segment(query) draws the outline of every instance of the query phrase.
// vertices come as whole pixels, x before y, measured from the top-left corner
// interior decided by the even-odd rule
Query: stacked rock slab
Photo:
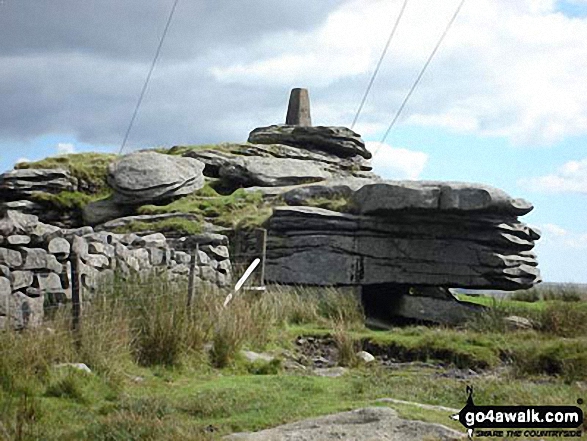
[[[223,287],[231,283],[231,263],[229,259],[227,237],[219,234],[202,234],[169,240],[161,233],[140,236],[136,234],[116,234],[105,231],[96,232],[89,226],[76,229],[64,229],[41,223],[36,216],[13,211],[6,211],[0,221],[0,329],[6,327],[21,328],[40,324],[44,315],[44,306],[64,303],[71,299],[71,258],[78,258],[84,298],[88,299],[100,286],[113,280],[116,273],[121,277],[148,277],[154,273],[164,274],[171,280],[186,279],[190,271],[192,256],[196,259],[194,267],[195,273],[194,281],[198,286]]]
[[[229,189],[246,188],[272,195],[288,191],[290,186],[301,186],[317,183],[328,186],[332,182],[348,179],[364,184],[377,181],[378,177],[373,173],[369,160],[371,156],[359,135],[343,127],[319,127],[277,125],[255,129],[251,133],[247,143],[235,144],[222,144],[219,149],[189,150],[185,156],[197,159],[206,164],[203,175],[221,180],[221,186]]]
[[[36,193],[55,194],[77,190],[78,182],[67,170],[59,169],[15,169],[0,175],[0,210],[12,210],[39,216],[45,222],[61,225],[65,225],[74,221],[69,214],[43,203],[31,200]]]
[[[330,285],[381,285],[390,284],[499,289],[510,290],[528,288],[541,280],[533,250],[534,243],[540,236],[539,232],[518,221],[517,217],[528,213],[533,207],[522,199],[513,199],[502,191],[485,185],[447,182],[388,181],[364,186],[352,194],[352,201],[357,214],[340,213],[313,207],[278,207],[269,221],[269,236],[266,275],[269,281],[287,284]]]

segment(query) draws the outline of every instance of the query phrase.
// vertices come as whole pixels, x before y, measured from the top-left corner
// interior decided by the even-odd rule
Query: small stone
[[[84,363],[62,363],[54,366],[59,369],[64,368],[70,368],[84,372],[90,374],[92,373],[91,369]]]
[[[225,246],[216,246],[207,245],[200,247],[202,248],[200,249],[208,254],[210,254],[219,260],[228,259],[229,257],[229,252],[227,247]]]
[[[532,323],[529,319],[522,317],[513,315],[504,318],[504,322],[509,329],[514,330],[528,330],[534,328]]]
[[[189,264],[191,261],[191,257],[188,253],[180,251],[175,251],[174,256],[175,260],[180,264]]]
[[[14,246],[25,245],[26,245],[30,244],[31,240],[32,239],[28,236],[24,235],[11,235],[6,238],[7,243]]]
[[[198,258],[198,264],[201,265],[208,265],[210,261],[210,257],[204,252],[205,251],[199,250],[197,254]]]
[[[133,233],[128,233],[121,237],[120,242],[124,245],[128,246],[133,245],[136,241],[141,240],[139,236]]]
[[[241,350],[240,354],[248,361],[252,363],[259,361],[269,362],[274,361],[275,357],[269,354],[265,353],[259,353],[251,351],[245,350]]]
[[[171,268],[171,272],[175,274],[179,274],[186,275],[188,274],[190,270],[188,265],[186,264],[177,264],[179,265],[175,265]]]
[[[372,362],[375,361],[375,357],[373,355],[366,351],[359,351],[356,355],[358,356],[357,357],[365,363],[367,364]]]
[[[56,255],[61,258],[65,258],[69,255],[71,247],[70,243],[66,239],[62,238],[54,238],[49,242],[48,249],[49,253]]]
[[[34,287],[39,288],[42,292],[47,293],[59,293],[63,292],[63,288],[61,284],[61,280],[58,274],[54,273],[50,273],[46,274],[34,274]]]
[[[217,273],[211,267],[207,266],[202,266],[201,269],[202,280],[213,282],[216,282],[217,277],[216,276]]]
[[[73,238],[71,250],[75,255],[79,257],[84,258],[89,252],[88,244],[86,240],[76,235],[77,236],[73,236]]]
[[[164,249],[158,248],[149,248],[148,251],[150,255],[150,261],[153,266],[159,266],[165,264],[166,253]]]
[[[154,233],[149,235],[144,236],[137,241],[137,246],[150,247],[158,247],[163,248],[167,247],[167,240],[165,236],[161,233]]]
[[[98,269],[104,269],[109,268],[110,264],[109,260],[107,257],[100,254],[88,254],[84,259],[86,263],[87,264],[92,267]]]
[[[328,368],[318,368],[313,370],[313,373],[318,376],[325,377],[329,377],[333,378],[340,377],[348,372],[348,369],[343,367],[332,367]]]
[[[0,265],[0,276],[8,278],[10,278],[11,273],[10,268],[4,265]]]
[[[0,264],[3,264],[10,268],[17,268],[21,266],[23,261],[21,254],[17,251],[5,248],[0,248]]]
[[[223,260],[218,263],[218,272],[226,274],[231,272],[231,262],[228,260]]]
[[[28,270],[35,269],[47,269],[47,258],[48,254],[44,249],[38,248],[22,248],[22,252],[24,259],[24,263],[22,269]]]
[[[31,286],[33,282],[33,273],[29,271],[12,271],[11,276],[12,285],[12,289],[16,291],[17,290]]]

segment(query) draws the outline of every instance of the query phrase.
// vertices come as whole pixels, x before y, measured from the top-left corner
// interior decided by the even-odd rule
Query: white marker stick
[[[260,259],[256,258],[247,269],[243,275],[238,281],[235,286],[234,291],[227,296],[224,302],[223,306],[226,307],[231,300],[232,300],[233,296],[242,286],[250,276],[255,269],[260,263]]]

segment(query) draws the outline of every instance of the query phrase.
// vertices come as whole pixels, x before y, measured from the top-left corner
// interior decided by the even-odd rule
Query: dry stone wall
[[[101,285],[109,282],[117,275],[124,278],[134,275],[147,276],[153,272],[164,273],[174,281],[188,276],[192,258],[196,258],[196,283],[200,285],[224,287],[231,283],[231,265],[228,249],[228,240],[225,236],[216,234],[203,234],[169,240],[161,233],[140,236],[136,234],[117,234],[103,231],[97,232],[90,227],[68,230],[41,223],[36,216],[8,210],[0,220],[0,328],[8,327],[21,328],[41,324],[44,314],[44,306],[68,302],[71,298],[71,274],[72,260],[78,257],[81,282],[86,295],[90,297]]]

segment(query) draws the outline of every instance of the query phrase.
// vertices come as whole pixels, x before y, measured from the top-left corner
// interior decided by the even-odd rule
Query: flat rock
[[[131,215],[136,211],[134,206],[127,204],[120,204],[115,202],[113,198],[109,198],[101,200],[90,202],[82,208],[82,215],[84,223],[93,226],[115,219],[130,215]]]
[[[233,184],[245,187],[256,186],[268,187],[293,185],[305,183],[322,181],[331,178],[332,174],[325,170],[323,166],[315,162],[294,159],[276,158],[252,157],[246,157],[233,162],[229,165],[224,165],[220,167],[219,174],[220,178]]]
[[[402,210],[453,211],[502,214],[515,216],[519,216],[529,213],[533,208],[532,204],[522,199],[514,199],[502,190],[482,184],[455,182],[427,181],[387,181],[364,186],[354,194],[353,201],[362,214],[382,215],[389,214]]]
[[[285,203],[289,205],[306,205],[309,200],[316,198],[325,198],[330,199],[341,198],[349,198],[358,190],[364,186],[375,183],[375,179],[370,179],[349,177],[344,179],[335,179],[322,182],[315,184],[310,184],[289,188],[281,194]]]
[[[0,175],[0,191],[4,193],[9,200],[16,200],[29,197],[36,192],[43,192],[55,194],[65,191],[72,191],[76,189],[75,180],[68,171],[61,169],[16,169]]]
[[[441,212],[432,217],[425,211],[400,211],[393,217],[367,216],[336,212],[314,207],[276,207],[268,223],[269,230],[267,247],[266,280],[277,283],[294,284],[352,286],[356,285],[393,284],[499,289],[510,290],[528,288],[541,281],[535,255],[531,251],[536,239],[535,232],[515,219],[503,220],[499,217]]]
[[[360,135],[345,127],[336,127],[316,126],[310,127],[287,125],[272,125],[272,126],[256,128],[249,135],[248,142],[256,144],[283,144],[296,147],[327,152],[331,153],[337,156],[345,158],[359,155],[366,159],[370,159],[372,155],[366,148],[364,143]]]
[[[113,200],[119,203],[145,204],[149,202],[169,200],[175,197],[189,194],[203,187],[204,183],[203,173],[204,164],[196,159],[163,154],[150,151],[144,151],[129,154],[109,165],[108,172],[108,182],[115,192]]]
[[[370,407],[321,417],[304,420],[253,433],[240,433],[229,435],[223,439],[230,441],[336,441],[423,441],[427,440],[452,441],[465,439],[465,434],[441,425],[419,421],[401,419],[395,410],[385,407]]]

